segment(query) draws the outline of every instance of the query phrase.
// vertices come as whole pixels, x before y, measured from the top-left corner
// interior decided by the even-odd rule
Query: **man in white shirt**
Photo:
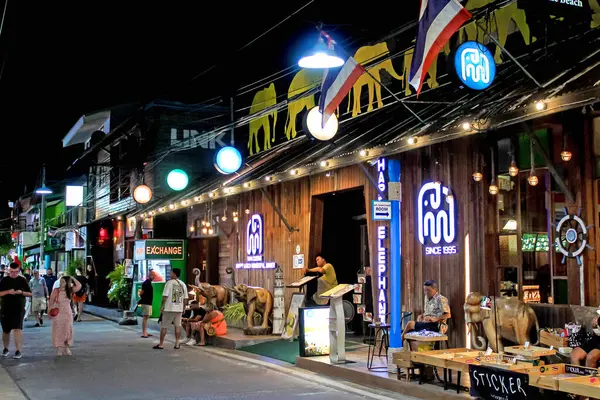
[[[170,278],[166,283],[163,291],[161,308],[162,316],[160,339],[160,343],[152,348],[157,349],[163,349],[164,341],[167,333],[167,329],[172,323],[174,326],[176,343],[174,349],[180,349],[180,333],[182,322],[182,314],[186,306],[188,298],[188,291],[184,282],[179,279],[181,271],[178,267],[171,270]]]

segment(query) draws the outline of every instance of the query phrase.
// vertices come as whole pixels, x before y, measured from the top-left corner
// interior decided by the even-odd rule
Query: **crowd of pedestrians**
[[[27,270],[22,270],[19,263],[11,263],[8,268],[0,265],[0,322],[2,329],[2,357],[9,357],[10,351],[11,333],[14,343],[15,351],[12,358],[18,359],[22,358],[23,336],[22,332],[24,323],[31,314],[35,319],[35,328],[44,325],[44,314],[48,314],[52,320],[52,344],[57,350],[57,356],[72,355],[71,348],[73,342],[73,320],[81,321],[83,311],[83,304],[86,298],[86,278],[79,268],[76,277],[66,276],[55,276],[50,268],[46,270],[46,275],[40,276],[39,270],[34,270],[32,277]]]

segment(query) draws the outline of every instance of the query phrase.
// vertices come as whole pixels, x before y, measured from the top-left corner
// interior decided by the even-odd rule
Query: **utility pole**
[[[41,192],[41,197],[42,197],[41,201],[40,222],[40,252],[38,268],[39,269],[41,268],[44,262],[45,232],[45,218],[46,198],[45,200],[46,194]],[[42,167],[42,188],[45,188],[45,171],[46,173],[45,164]]]

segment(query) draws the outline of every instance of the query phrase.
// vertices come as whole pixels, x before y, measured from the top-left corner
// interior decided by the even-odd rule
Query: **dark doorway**
[[[366,213],[364,193],[362,189],[333,193],[322,196],[324,204],[323,217],[323,224],[321,252],[334,267],[339,283],[356,283],[358,274],[362,267],[362,254],[361,233],[366,222],[364,218]]]
[[[196,285],[196,275],[194,272],[195,268],[200,272],[199,277],[199,282],[206,282],[215,285],[219,284],[219,261],[218,257],[219,241],[218,237],[212,238],[192,239],[188,240],[187,283]]]

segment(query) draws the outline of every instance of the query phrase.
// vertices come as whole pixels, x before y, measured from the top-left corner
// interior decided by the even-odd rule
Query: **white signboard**
[[[83,202],[83,186],[66,186],[66,206],[81,206]]]
[[[295,254],[297,255],[293,255],[293,269],[303,269],[305,265],[305,261],[304,254]]]
[[[419,191],[417,205],[417,229],[419,242],[424,245],[425,251],[425,255],[448,255],[457,253],[456,238],[456,209],[455,200],[448,187],[444,186],[439,182],[430,182],[424,184]]]
[[[392,212],[392,203],[389,201],[377,201],[373,200],[372,205],[372,219],[376,221],[385,220],[391,220]]]

